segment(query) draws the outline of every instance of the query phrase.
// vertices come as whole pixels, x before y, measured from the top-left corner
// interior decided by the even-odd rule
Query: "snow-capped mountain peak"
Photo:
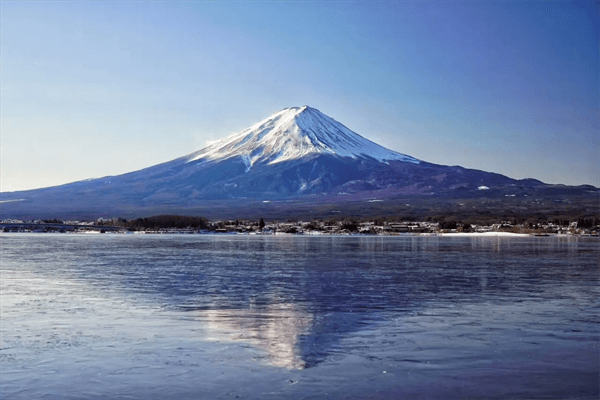
[[[396,160],[414,163],[420,163],[417,159],[385,148],[360,136],[343,125],[314,108],[304,106],[283,109],[264,120],[238,133],[216,142],[201,150],[188,156],[188,162],[199,160],[212,161],[228,159],[234,157],[241,157],[249,170],[255,163],[262,163],[273,164],[302,158],[313,155],[328,154],[344,157],[359,158],[369,158],[384,162]]]

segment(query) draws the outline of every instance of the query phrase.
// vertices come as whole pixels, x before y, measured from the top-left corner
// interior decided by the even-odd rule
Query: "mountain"
[[[26,219],[56,217],[141,216],[153,213],[198,213],[214,215],[216,206],[224,214],[248,213],[250,205],[277,201],[308,206],[323,203],[324,199],[335,204],[356,201],[390,201],[407,197],[418,198],[520,197],[532,194],[573,192],[573,187],[547,185],[535,179],[517,180],[498,174],[460,167],[433,164],[385,148],[364,138],[318,110],[305,106],[284,109],[239,133],[216,142],[201,150],[168,162],[126,174],[82,181],[48,188],[0,194],[0,216]],[[592,186],[574,188],[579,192],[596,191]]]

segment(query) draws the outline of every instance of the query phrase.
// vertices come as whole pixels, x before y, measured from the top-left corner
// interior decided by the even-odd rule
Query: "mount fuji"
[[[216,206],[235,217],[236,210],[247,209],[253,201],[258,204],[274,201],[318,202],[324,199],[339,204],[349,201],[413,197],[448,198],[516,196],[547,189],[552,187],[534,179],[517,180],[498,174],[454,166],[437,165],[387,149],[363,137],[316,109],[306,106],[284,109],[243,131],[211,144],[206,148],[171,161],[126,174],[76,182],[64,185],[25,191],[0,193],[1,217],[29,219],[56,217],[140,216],[152,213],[209,213]],[[580,190],[595,188],[588,186]]]

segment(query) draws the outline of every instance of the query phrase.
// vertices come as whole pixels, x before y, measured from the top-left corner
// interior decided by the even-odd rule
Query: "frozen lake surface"
[[[413,237],[340,237],[272,236],[1,234],[1,302],[0,398],[5,399],[388,399],[396,398],[425,399],[597,399],[599,395],[600,351],[600,241],[591,238]]]

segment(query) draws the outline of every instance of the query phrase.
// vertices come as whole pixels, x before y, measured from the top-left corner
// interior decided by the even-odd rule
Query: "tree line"
[[[114,226],[127,228],[131,230],[156,229],[182,229],[186,228],[205,229],[209,229],[209,222],[205,217],[173,215],[158,215],[149,217],[131,220],[127,220],[123,218],[103,219],[98,220],[96,224],[102,226]]]
[[[450,215],[436,215],[426,217],[421,221],[437,223],[441,229],[461,229],[468,232],[472,225],[487,226],[494,224],[521,225],[531,228],[536,228],[545,223],[552,223],[558,226],[566,227],[575,221],[578,228],[588,229],[600,226],[600,218],[588,217],[566,217],[546,218],[538,217],[501,219],[493,216],[465,217]],[[266,226],[262,217],[259,222],[240,220],[220,221],[212,223],[205,217],[173,215],[159,215],[150,217],[127,220],[123,218],[99,219],[96,224],[102,226],[110,226],[123,227],[132,230],[159,229],[183,229],[188,228],[213,230],[223,228],[228,225],[240,226],[249,224],[261,229]],[[312,230],[321,230],[323,225],[334,225],[350,231],[357,231],[361,223],[372,222],[376,225],[381,226],[386,224],[402,222],[414,223],[419,222],[415,217],[397,216],[359,217],[342,217],[319,219],[312,219],[305,228]],[[286,222],[298,222],[294,218]]]

